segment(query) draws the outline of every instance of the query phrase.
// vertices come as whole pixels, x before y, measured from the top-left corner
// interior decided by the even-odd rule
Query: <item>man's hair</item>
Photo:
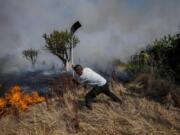
[[[83,69],[84,68],[80,65],[76,65],[72,68],[75,70],[79,69]]]

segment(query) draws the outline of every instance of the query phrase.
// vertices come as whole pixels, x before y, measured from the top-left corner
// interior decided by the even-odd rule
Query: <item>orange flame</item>
[[[30,95],[27,94],[21,91],[21,88],[19,86],[15,86],[7,93],[5,98],[0,98],[0,109],[7,107],[7,105],[15,106],[20,109],[24,111],[28,109],[28,105],[29,107],[30,105],[39,103],[45,101],[45,98],[40,96],[39,95],[37,92],[34,92]]]
[[[6,106],[7,102],[5,99],[0,99],[0,108],[4,108]]]

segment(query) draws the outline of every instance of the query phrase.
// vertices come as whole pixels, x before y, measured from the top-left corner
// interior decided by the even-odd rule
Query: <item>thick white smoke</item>
[[[45,61],[47,67],[53,64],[61,64],[59,60],[54,56],[43,50],[44,42],[42,35],[45,33],[49,33],[55,30],[64,30],[69,27],[78,19],[83,25],[76,34],[80,39],[80,43],[75,50],[75,59],[76,63],[81,63],[90,66],[98,66],[102,68],[106,67],[110,61],[117,58],[125,61],[128,57],[137,51],[137,50],[146,45],[156,38],[160,37],[167,34],[176,32],[180,23],[180,0],[110,0],[37,0],[0,0],[0,59],[5,66],[6,71],[16,71],[30,68],[30,64],[22,56],[21,51],[28,48],[35,48],[40,50],[39,61],[38,59],[39,65]]]

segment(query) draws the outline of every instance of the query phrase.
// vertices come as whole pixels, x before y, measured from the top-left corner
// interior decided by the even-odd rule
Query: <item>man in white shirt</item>
[[[72,67],[78,76],[77,83],[81,84],[85,84],[89,85],[93,87],[91,91],[90,91],[86,94],[85,99],[86,107],[90,108],[88,109],[92,109],[92,108],[91,104],[94,98],[98,95],[102,93],[110,97],[113,101],[117,102],[122,103],[122,100],[110,91],[108,84],[106,79],[91,69],[86,67],[84,68],[80,65],[72,65]]]

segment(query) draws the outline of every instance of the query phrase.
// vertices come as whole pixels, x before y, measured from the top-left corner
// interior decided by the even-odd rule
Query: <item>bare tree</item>
[[[34,67],[37,60],[38,55],[38,51],[36,50],[31,48],[31,49],[24,50],[22,53],[25,58],[30,61],[33,67]]]

